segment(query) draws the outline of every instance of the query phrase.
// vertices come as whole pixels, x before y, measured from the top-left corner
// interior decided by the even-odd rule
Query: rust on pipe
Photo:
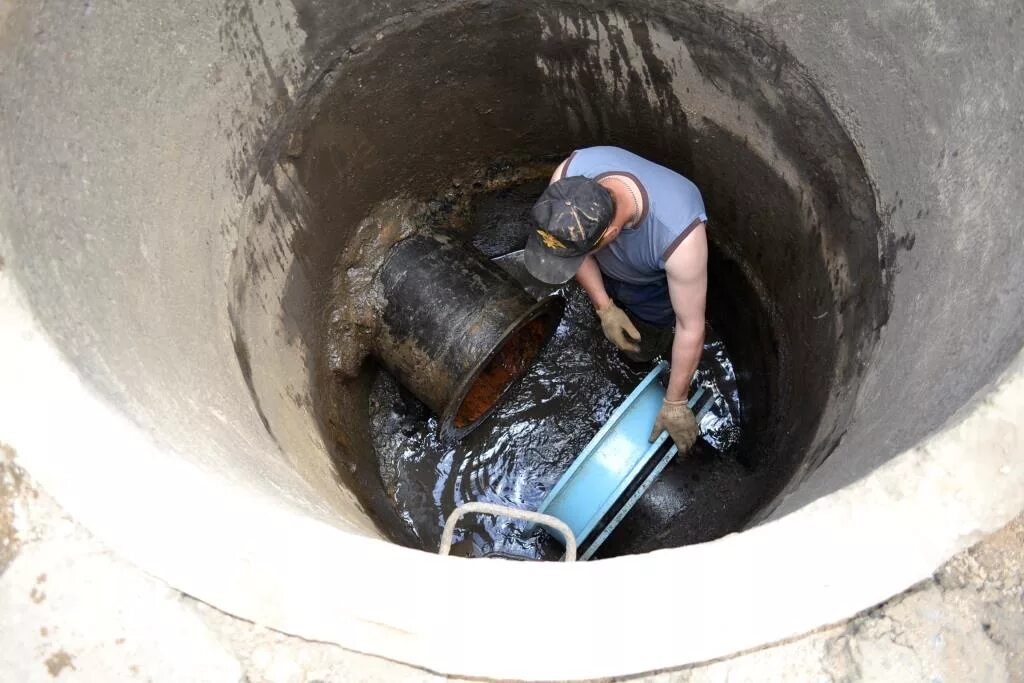
[[[491,413],[512,385],[526,372],[558,325],[564,304],[560,297],[550,296],[537,301],[527,294],[515,280],[480,254],[443,235],[419,234],[398,243],[391,249],[377,277],[384,299],[379,335],[374,350],[376,357],[399,381],[438,415],[442,433],[459,438],[469,433]]]

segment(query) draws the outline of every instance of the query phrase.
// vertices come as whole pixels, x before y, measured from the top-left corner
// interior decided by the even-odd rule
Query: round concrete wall
[[[373,323],[364,280],[349,273],[372,269],[374,251],[406,232],[394,221],[434,225],[460,234],[460,206],[474,194],[539,170],[543,178],[576,147],[615,143],[680,170],[701,187],[711,217],[710,319],[733,353],[747,410],[743,451],[766,471],[764,491],[715,504],[720,521],[703,523],[698,540],[708,540],[740,526],[830,454],[848,427],[854,401],[888,314],[893,272],[879,246],[891,237],[879,216],[872,188],[857,150],[803,67],[773,38],[718,11],[689,4],[624,13],[516,4],[426,15],[384,31],[299,102],[265,152],[249,227],[231,275],[239,296],[232,307],[240,353],[251,359],[255,402],[277,394],[277,339],[265,337],[266,319],[283,311],[308,349],[326,348],[311,398],[328,425],[328,440],[343,473],[354,464],[358,475],[349,482],[384,530],[403,542],[374,466],[365,395],[370,372],[355,351],[362,335],[373,346]],[[286,430],[306,404],[266,416],[271,433]],[[399,195],[427,202],[417,219],[395,210]],[[281,262],[275,234],[299,250],[294,265]],[[303,276],[278,282],[264,273],[289,266]],[[678,545],[685,537],[668,534],[662,545]],[[290,240],[292,225],[301,225],[301,240]]]
[[[69,511],[139,566],[219,608],[282,630],[451,672],[497,677],[572,678],[646,671],[729,654],[835,621],[900,591],[1024,506],[1021,234],[1024,135],[1021,9],[877,4],[641,2],[624,8],[604,2],[352,3],[229,2],[103,7],[15,6],[0,14],[0,122],[5,132],[0,179],[0,438]],[[535,161],[598,142],[626,145],[689,174],[703,187],[717,225],[716,246],[749,275],[767,310],[781,321],[768,345],[783,368],[764,408],[770,447],[792,460],[789,478],[746,530],[709,543],[571,566],[441,558],[384,541],[387,507],[366,494],[375,481],[364,425],[332,430],[323,377],[349,349],[330,346],[333,326],[359,323],[325,316],[343,271],[358,279],[359,256],[376,245],[358,241],[369,210],[400,194],[435,195],[464,170],[500,159]],[[479,609],[467,624],[450,602],[492,595],[497,584],[509,606],[523,593],[551,595],[551,615]],[[365,384],[352,367],[343,406],[365,405]],[[635,584],[671,587],[654,600],[621,589]],[[531,657],[496,656],[527,635]],[[399,236],[385,215],[370,226]],[[562,654],[569,642],[584,644],[571,659]]]

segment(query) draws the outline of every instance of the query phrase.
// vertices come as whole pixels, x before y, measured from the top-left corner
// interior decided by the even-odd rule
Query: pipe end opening
[[[482,364],[479,370],[469,378],[455,408],[445,412],[450,416],[444,422],[446,431],[457,439],[461,439],[479,425],[496,408],[512,386],[524,376],[554,332],[560,317],[562,302],[558,297],[543,301],[507,334],[495,350]]]

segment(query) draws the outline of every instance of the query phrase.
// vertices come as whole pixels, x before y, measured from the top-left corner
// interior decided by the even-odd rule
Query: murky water
[[[436,550],[444,521],[450,512],[467,501],[481,501],[534,510],[589,441],[654,364],[630,364],[605,338],[586,294],[574,283],[555,290],[566,299],[566,309],[556,332],[527,374],[507,395],[501,406],[476,430],[460,442],[439,441],[436,417],[383,370],[377,374],[370,393],[371,429],[383,484],[403,522],[425,550]],[[735,452],[740,442],[742,402],[737,390],[736,373],[723,342],[710,327],[693,387],[705,386],[715,394],[714,404],[700,422],[701,439],[685,460],[676,459],[640,503],[607,542],[605,555],[643,550],[647,539],[657,537],[666,525],[681,526],[685,537],[700,540],[719,533],[718,522],[735,524],[727,514],[709,521],[704,515],[691,513],[694,505],[713,508],[748,487],[756,476],[738,463]],[[528,209],[545,183],[522,184],[486,194],[474,201],[471,244],[523,282],[529,292],[539,297],[553,290],[530,280],[512,251],[522,248],[531,225]],[[464,517],[458,528],[452,553],[469,556],[491,555],[537,559],[559,559],[563,548],[544,532],[524,533],[527,523],[484,515]]]
[[[442,442],[437,437],[437,419],[386,372],[379,372],[370,394],[371,423],[384,486],[406,524],[426,549],[436,549],[446,515],[466,501],[485,501],[525,509],[536,509],[564,471],[630,391],[650,371],[650,364],[637,365],[627,362],[604,337],[585,294],[574,284],[562,291],[568,302],[561,325],[530,371],[489,419],[460,443]],[[543,534],[524,535],[525,523],[480,515],[464,519],[456,534],[453,554],[477,556],[493,554],[556,559],[562,551]],[[705,386],[720,388],[713,410],[702,420],[702,434],[709,444],[728,451],[740,436],[734,415],[740,409],[733,371],[722,342],[710,334],[697,380]]]

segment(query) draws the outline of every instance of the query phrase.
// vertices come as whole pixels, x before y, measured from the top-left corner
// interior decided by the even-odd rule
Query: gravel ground
[[[232,617],[176,591],[120,559],[71,519],[17,466],[13,450],[0,446],[0,681],[235,681],[284,683],[350,681],[435,681],[445,677],[387,660],[289,636]],[[889,601],[847,621],[792,640],[725,659],[629,679],[686,682],[791,680],[798,681],[1024,681],[1024,514],[999,531],[949,561],[930,578]]]

